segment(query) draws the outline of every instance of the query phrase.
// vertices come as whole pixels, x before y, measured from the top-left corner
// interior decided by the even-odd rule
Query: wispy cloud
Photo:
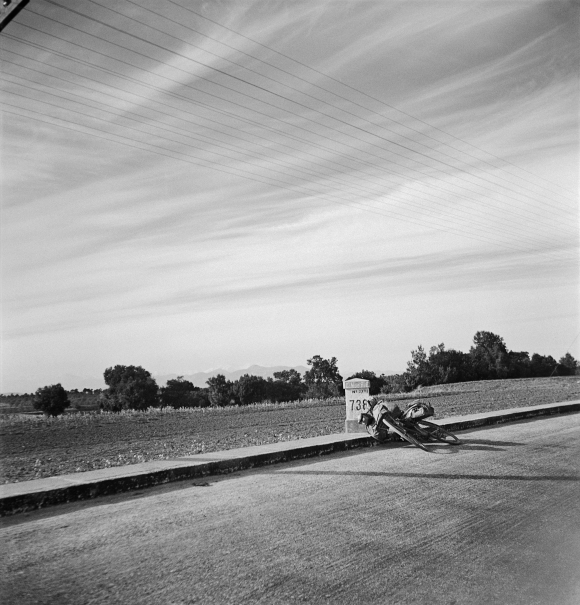
[[[437,252],[339,264],[283,265],[283,272],[266,263],[260,272],[256,258],[245,257],[244,263],[252,262],[246,271],[234,278],[228,265],[238,265],[233,259],[209,257],[183,262],[152,259],[153,265],[140,270],[129,260],[137,271],[132,280],[126,281],[122,272],[109,268],[92,277],[88,283],[77,287],[55,288],[21,306],[20,312],[26,314],[26,327],[7,332],[9,336],[38,332],[68,330],[75,327],[117,322],[125,318],[194,313],[205,309],[275,304],[281,297],[285,300],[301,300],[322,295],[348,297],[348,292],[356,292],[372,299],[379,299],[383,296],[398,297],[416,296],[423,292],[446,292],[474,290],[484,293],[492,289],[506,293],[512,290],[550,288],[555,278],[571,285],[578,282],[577,259],[566,247],[548,247],[525,254],[498,250],[482,253],[465,253]],[[46,312],[55,313],[52,320],[47,320]],[[41,316],[34,317],[35,311],[41,311]],[[62,314],[63,304],[68,311]]]
[[[38,334],[72,336],[97,325],[125,327],[138,320],[153,325],[176,316],[214,317],[216,343],[229,338],[219,319],[244,314],[249,335],[261,319],[260,309],[290,309],[284,319],[296,334],[313,332],[304,328],[308,305],[322,309],[328,300],[346,318],[364,302],[369,316],[356,315],[364,335],[376,333],[375,318],[389,297],[393,315],[405,315],[411,300],[418,306],[447,291],[460,299],[474,295],[493,306],[490,291],[500,292],[506,306],[535,288],[548,294],[528,302],[530,316],[539,316],[550,292],[564,309],[563,287],[573,299],[577,277],[578,166],[577,4],[561,2],[491,3],[323,2],[204,4],[170,3],[162,10],[153,0],[106,4],[126,18],[84,0],[65,5],[89,18],[40,1],[21,13],[2,38],[4,100],[7,112],[3,122],[4,325],[14,344]],[[25,347],[15,354],[25,364]],[[71,358],[62,346],[62,364]],[[198,10],[217,24],[191,13]]]

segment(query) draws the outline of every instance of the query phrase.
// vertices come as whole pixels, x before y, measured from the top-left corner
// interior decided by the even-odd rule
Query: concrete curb
[[[375,445],[375,441],[366,434],[354,433],[319,437],[196,455],[190,457],[149,462],[121,467],[115,467],[0,486],[0,516],[6,516],[62,503],[93,498],[162,484],[205,476],[233,472],[245,469]],[[580,411],[580,400],[448,418],[437,421],[441,426],[457,431],[541,416],[576,412]]]
[[[576,412],[580,411],[580,400],[571,401],[509,409],[492,412],[445,418],[436,422],[447,429],[457,431],[509,422],[513,422],[535,417]]]

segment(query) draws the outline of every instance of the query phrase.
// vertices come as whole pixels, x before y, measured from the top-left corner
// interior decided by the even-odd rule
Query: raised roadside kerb
[[[484,426],[502,423],[522,420],[539,416],[566,413],[580,411],[580,400],[571,400],[573,401],[557,402],[555,403],[493,411],[467,415],[443,418],[435,421],[442,426],[457,431]]]
[[[377,444],[372,438],[365,434],[345,433],[337,435],[330,435],[194,455],[172,459],[147,462],[119,467],[114,467],[29,481],[0,485],[0,516],[15,514],[61,503],[87,499],[182,480],[230,472],[282,462],[332,453]],[[453,417],[436,420],[438,424],[455,431],[549,415],[576,412],[580,411],[580,400],[571,401]]]

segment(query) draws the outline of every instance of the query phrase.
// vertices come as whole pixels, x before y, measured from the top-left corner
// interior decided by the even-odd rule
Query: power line
[[[442,160],[429,155],[345,121],[272,91],[264,87],[197,60],[171,50],[161,45],[107,23],[101,20],[65,6],[53,0],[44,0],[45,2],[66,10],[81,17],[107,27],[124,35],[129,36],[165,51],[170,52],[187,60],[207,68],[278,98],[291,102],[303,108],[317,113],[354,129],[372,136],[390,144],[443,165],[454,170],[517,194],[524,195],[514,190],[498,184],[480,175],[472,175],[467,171]],[[295,113],[227,86],[210,80],[202,76],[196,76],[199,78],[236,93],[294,115]],[[147,27],[154,31],[158,31],[166,36],[188,44],[190,43],[127,15],[108,7],[102,7],[107,10]],[[353,135],[348,134],[336,128],[326,125],[325,127],[341,134],[346,135],[382,150],[382,146],[371,143]],[[395,151],[387,149],[386,151],[430,168],[433,167],[424,162]],[[481,187],[485,186],[461,177],[455,177],[460,180]],[[302,115],[301,118],[318,125],[317,121]],[[509,195],[502,193],[519,202],[524,201]],[[439,169],[450,177],[452,174]],[[92,0],[88,0],[98,5],[102,6]]]
[[[201,138],[188,132],[187,136],[180,132],[176,132],[165,127],[154,125],[153,128],[158,128],[167,132],[187,137],[193,140],[199,140],[203,142],[208,142],[212,145],[222,148],[227,149],[231,147],[240,150],[242,154],[248,155],[255,152],[250,152],[246,149],[242,148],[238,145],[228,144],[225,145],[217,143],[214,141],[206,141],[207,137]],[[100,111],[104,111],[119,118],[133,120],[140,124],[150,125],[146,122],[132,118],[131,118],[126,115],[128,113],[135,115],[146,120],[148,120],[147,116],[142,116],[133,112],[125,112],[122,114],[100,109],[88,104],[73,100],[72,102]],[[301,169],[290,165],[290,169],[310,176],[315,176],[326,180],[330,180],[333,182],[337,182],[327,174],[307,171]],[[414,202],[389,193],[389,198],[405,202],[407,206],[415,207],[425,212],[425,208]],[[366,193],[368,199],[368,193],[374,195],[381,194],[371,189],[358,186],[354,186],[350,183],[341,179],[337,183],[342,184],[346,184],[353,188]],[[475,231],[488,234],[488,230],[482,229],[480,225],[476,223],[471,216],[466,215],[468,223],[474,223],[476,226]],[[514,234],[513,230],[506,229],[502,227],[494,227],[494,233],[501,232],[507,235],[512,235]],[[264,161],[281,165],[287,165],[279,161],[271,159],[265,154],[261,153],[259,154]],[[36,82],[28,80],[19,76],[13,76],[9,74],[13,77],[47,88],[59,91],[58,90],[45,84],[40,84]],[[35,98],[9,91],[9,94],[14,94],[33,101],[42,102]],[[59,95],[51,93],[46,93],[57,98],[72,101],[65,96]],[[20,86],[37,92],[40,90],[23,84],[17,84]],[[114,106],[93,100],[89,102],[114,108]],[[71,92],[67,92],[67,94],[87,100],[86,98]],[[446,224],[456,224],[456,221],[447,219]],[[439,216],[428,210],[428,212],[437,218]],[[529,239],[529,243],[536,243],[535,239]],[[48,105],[55,107],[60,107],[53,104],[44,102]],[[171,142],[181,144],[180,141],[171,140]],[[0,78],[8,82],[12,82],[11,80],[7,80],[4,78]],[[7,61],[9,63],[13,62]],[[143,134],[148,134],[144,132]]]
[[[116,61],[119,60],[113,57],[110,57],[111,58]],[[69,43],[69,41],[65,41],[68,43]],[[109,55],[104,55],[107,56]],[[91,52],[93,52],[92,50]],[[59,67],[58,69],[60,69]],[[113,71],[112,73],[114,73]],[[189,102],[191,102],[190,100]],[[328,178],[327,176],[326,178]]]
[[[54,120],[81,127],[81,130],[39,118],[35,118],[21,113],[5,110],[7,113],[66,129],[75,132],[85,134],[124,145],[129,147],[208,168],[220,172],[240,177],[249,180],[287,190],[295,193],[299,191],[308,195],[328,200],[331,202],[399,220],[440,231],[488,242],[500,247],[521,253],[528,253],[528,250],[511,245],[505,242],[500,242],[479,236],[473,236],[460,230],[427,224],[411,216],[400,214],[391,210],[387,213],[378,211],[375,207],[371,207],[358,201],[340,201],[342,198],[322,192],[312,190],[290,183],[269,177],[265,180],[258,175],[233,167],[229,169],[219,167],[213,162],[192,156],[154,144],[136,140],[116,133],[110,133],[94,127],[80,124],[69,119],[65,120],[54,116],[49,116]],[[7,103],[4,104],[15,109],[23,110],[46,118],[45,114],[29,109],[24,109],[20,106]],[[111,135],[116,138],[105,137],[90,131],[100,132]],[[148,146],[132,145],[130,142]]]
[[[161,33],[166,36],[185,43],[189,46],[202,50],[203,52],[214,56],[262,77],[317,101],[321,102],[337,110],[364,121],[376,127],[382,128],[414,143],[437,153],[439,153],[456,161],[463,162],[469,166],[473,167],[469,162],[462,160],[442,151],[429,146],[417,140],[387,128],[383,125],[371,121],[364,117],[336,106],[325,100],[305,92],[253,69],[210,51],[188,41],[178,37],[137,19],[103,5],[95,0],[87,0],[90,2],[133,21]],[[385,117],[357,103],[310,82],[259,58],[244,52],[230,45],[223,43],[215,38],[168,17],[136,3],[131,0],[125,0],[125,1],[138,7],[142,10],[164,19],[170,22],[215,41],[244,55],[274,68],[314,87],[330,93],[354,105],[362,108],[383,118]],[[484,160],[423,133],[412,128],[396,120],[387,117],[390,121],[420,134],[461,153],[486,164],[497,170],[505,170]],[[495,177],[510,184],[515,185],[513,181],[497,176]],[[537,193],[527,187],[520,185],[516,185],[521,188],[532,193]],[[323,112],[318,112],[332,118],[337,119]],[[44,0],[57,5],[59,5],[51,0]],[[522,178],[510,173],[506,173],[517,178]],[[204,63],[200,62],[204,66],[211,67]],[[493,181],[486,181],[496,185]],[[369,131],[362,129],[365,132],[369,133]],[[220,70],[220,73],[226,73]],[[459,167],[454,168],[461,170]],[[436,160],[438,158],[431,158]],[[397,144],[392,141],[393,144]]]
[[[5,60],[5,63],[14,65],[21,68],[23,67],[28,70],[32,72],[37,73],[44,76],[45,73],[26,66],[22,66],[21,64],[14,63],[8,60]],[[25,81],[33,82],[40,86],[46,87],[55,90],[59,90],[56,88],[48,85],[25,79],[20,76],[12,76],[21,79]],[[5,51],[10,53],[24,58],[41,64],[45,66],[47,65],[43,63],[20,54],[12,50],[9,51]],[[171,117],[175,117],[174,115],[166,112],[161,112],[157,109],[152,109],[152,110],[163,115]],[[49,77],[60,80],[67,83],[71,83],[70,80],[63,79],[58,77],[53,74],[52,73]],[[85,88],[90,91],[94,93],[94,89],[87,87],[77,83],[74,84],[78,87]],[[100,92],[99,94],[109,96],[112,98],[118,99],[119,98],[111,94],[107,93]],[[403,201],[408,202],[412,205],[414,204],[405,198],[396,197],[393,199],[399,199]],[[247,139],[243,139],[242,137],[238,137],[234,135],[229,134],[228,136],[234,136],[234,137],[244,141],[244,142],[248,142]],[[205,128],[219,132],[222,134],[226,134],[219,130],[205,126]],[[140,95],[136,95],[136,93],[130,93],[132,96],[136,96],[140,98],[146,99],[147,98]],[[78,96],[81,98],[86,99],[86,97],[81,97],[69,91],[66,93],[73,96]],[[84,77],[90,81],[97,83],[98,82],[89,78],[85,75]],[[64,71],[68,73],[74,73],[63,69],[59,67],[58,69],[61,71]],[[192,123],[197,125],[197,122],[192,122],[188,120],[184,120],[185,122]],[[345,183],[352,186],[352,184],[347,181],[341,181]],[[322,176],[325,178],[329,177],[326,175],[317,175]],[[375,192],[367,188],[366,190],[375,193]],[[91,102],[98,103],[98,102],[91,99]],[[418,207],[424,211],[424,207]],[[122,90],[115,87],[112,87],[118,90]],[[316,157],[317,161],[321,158]],[[391,186],[391,183],[386,183],[390,186]],[[355,188],[361,189],[359,186]],[[392,198],[394,194],[390,194]],[[512,233],[512,230],[507,232]],[[443,199],[441,198],[434,198],[437,199]],[[295,148],[289,148],[293,150]],[[336,173],[336,170],[332,171]],[[499,229],[505,231],[505,229]],[[179,118],[182,120],[184,118]],[[418,191],[422,193],[419,189]]]
[[[148,59],[163,64],[163,62],[148,55],[141,53],[130,48],[85,31],[39,13],[34,13],[43,18],[55,22],[63,26],[100,40],[104,42]],[[182,83],[165,76],[157,76],[178,83],[183,86],[194,90],[199,93],[218,99],[242,108],[265,116],[269,118],[287,125],[289,124],[289,122],[262,112],[252,107],[248,107],[239,103],[212,93],[207,92],[187,84]],[[147,44],[152,44],[168,52],[174,52],[170,50],[150,42],[138,36],[124,32],[115,27],[90,17],[85,16],[89,21],[94,21],[137,39]],[[223,85],[218,85],[247,97],[252,100],[267,104],[276,109],[284,111],[296,117],[304,118],[304,117],[256,98],[231,88],[226,87]],[[358,148],[343,141],[340,144],[355,150],[359,153],[363,153],[379,159],[383,162],[388,159],[383,156],[380,156],[367,150],[362,151]],[[422,162],[421,162],[389,150],[385,150],[379,147],[382,151],[400,156],[404,158],[424,165],[432,169],[439,170]],[[427,173],[414,167],[403,165],[395,162],[395,164],[412,171],[417,172],[425,176],[432,176]],[[528,209],[526,211],[539,217],[546,221],[552,220],[552,216],[540,215]],[[327,127],[343,135],[349,136],[365,143],[369,144],[368,142],[358,138],[331,127]],[[336,144],[335,140],[320,133],[316,133],[316,136],[326,139]],[[478,192],[461,185],[454,185],[454,186],[465,190],[471,193],[478,193]],[[294,124],[292,126],[311,134],[312,131]],[[196,75],[177,67],[173,68],[189,75]],[[524,200],[519,200],[510,196],[504,192],[501,194],[521,203]],[[189,58],[178,53],[173,53],[175,54],[189,60]],[[213,83],[215,83],[201,76],[197,76],[197,77]],[[520,214],[509,210],[506,211],[513,213],[520,218]],[[470,181],[465,181],[471,184],[481,186]],[[442,172],[447,176],[451,176],[448,172]],[[459,177],[455,177],[461,180],[466,180]],[[378,146],[370,144],[376,148]],[[417,155],[425,155],[419,153]],[[116,60],[116,58],[110,57]]]
[[[107,122],[107,121],[103,119],[93,115],[89,116],[86,113],[68,108],[66,109],[67,113],[75,113],[83,117],[89,117],[90,119],[94,119]],[[188,144],[181,141],[177,141],[173,139],[170,139],[166,137],[160,137],[163,139],[171,143],[174,143],[180,145],[184,145],[197,151],[197,147]],[[228,155],[211,150],[205,150],[204,153],[209,153],[223,157],[232,160],[236,159]],[[124,125],[121,127],[129,129],[144,135],[151,134],[143,131],[137,128],[131,127]],[[37,101],[37,100],[31,97],[10,91],[9,94],[17,96],[28,99],[28,100]],[[59,105],[58,105],[44,101],[40,101],[45,105],[59,109],[64,109]],[[483,233],[488,233],[481,229],[475,229],[475,231],[479,231]],[[449,221],[445,221],[445,227],[449,227]],[[275,170],[270,169],[269,172],[281,172],[274,169]],[[528,243],[532,244],[535,242],[531,238]],[[222,148],[228,148],[221,145],[213,145]],[[145,144],[150,144],[145,141],[138,141]],[[109,112],[105,110],[99,110],[108,113],[112,113],[114,112]],[[49,116],[58,119],[62,119],[55,116]],[[289,176],[285,173],[280,173],[284,176]],[[279,181],[285,183],[290,185],[291,184],[284,181]],[[93,128],[89,126],[81,125],[88,128]],[[87,107],[89,107],[94,108],[88,105],[84,105]],[[159,135],[154,135],[158,138],[159,138]],[[402,216],[409,217],[406,214]],[[119,117],[118,114],[113,114]],[[338,196],[343,199],[343,196]],[[176,151],[174,150],[167,150],[170,151]],[[202,158],[195,158],[198,159],[204,159]],[[178,153],[183,153],[181,152],[175,152]],[[26,109],[32,111],[34,110]]]
[[[398,108],[391,105],[382,100],[360,90],[314,68],[241,33],[210,18],[188,7],[182,5],[172,0],[165,0],[168,2],[199,17],[233,33],[292,62],[301,66],[336,83],[391,109],[423,124],[428,127],[467,145],[515,168],[535,177],[540,179],[569,193],[576,197],[574,193],[558,184],[537,175],[527,170],[476,146],[460,138]],[[309,83],[350,102],[354,102],[334,92],[309,82]],[[197,32],[221,43],[240,52],[244,52],[227,44],[200,32]],[[259,60],[257,57],[244,53],[253,58]],[[276,67],[274,65],[264,61],[266,64]],[[512,175],[518,178],[523,178],[516,175]],[[136,3],[126,0],[134,4]]]
[[[215,163],[191,156],[153,144],[135,140],[115,133],[111,133],[71,121],[51,116],[51,118],[79,126],[86,130],[80,130],[52,122],[45,119],[34,118],[12,111],[4,111],[8,113],[71,130],[78,133],[87,134],[106,140],[119,143],[142,151],[146,151],[174,159],[176,159],[196,165],[200,165],[224,173],[242,177],[256,182],[289,190],[294,193],[301,189],[293,184],[268,177],[269,181],[262,180],[252,173],[235,168],[231,168],[237,172],[222,168],[218,168]],[[405,215],[398,215],[391,211],[387,214],[378,211],[359,202],[355,205],[351,202],[342,202],[335,199],[332,202],[380,215],[414,223],[422,227],[426,226],[425,224]],[[303,190],[307,195],[329,199],[329,195],[311,190]],[[117,140],[117,138],[147,145],[148,149]],[[95,135],[91,130],[113,135],[116,139]],[[432,228],[465,236],[465,234],[458,231],[447,229],[441,229],[431,226]],[[507,245],[505,247],[522,253],[524,250]],[[45,114],[28,109],[24,110],[41,116]],[[22,109],[20,106],[5,104],[18,109]]]
[[[391,192],[390,197],[394,199],[398,199],[403,201],[409,205],[414,205],[424,212],[426,210],[423,206],[419,206],[415,203],[408,200],[406,198],[396,197],[395,197]],[[28,70],[33,72],[38,73],[44,76],[46,72],[41,72],[32,68],[24,66],[20,64],[15,64],[12,62],[7,60],[6,63],[13,64],[21,68],[23,67]],[[47,65],[43,63],[16,52],[12,50],[8,51],[9,52],[16,55],[38,63],[41,63],[41,65]],[[71,81],[69,80],[63,79],[53,74],[52,73],[49,77],[64,81],[64,82],[71,83]],[[60,67],[57,68],[60,71],[64,71],[64,72],[73,74],[74,75],[79,75],[72,72],[70,72]],[[141,95],[137,95],[136,93],[132,92],[133,93],[128,93],[132,96],[137,96],[137,97],[146,99],[146,97],[142,97]],[[87,79],[96,83],[101,84],[101,83],[93,80],[89,78],[84,73],[83,77]],[[117,99],[119,97],[111,95],[107,93],[99,92],[99,94],[105,94],[106,96],[110,96]],[[529,229],[522,229],[520,225],[520,231],[528,231],[530,234],[535,233],[534,232],[527,230]],[[507,229],[499,228],[496,230],[506,232],[506,230]],[[81,86],[79,87],[85,88],[82,84],[75,83],[76,86]],[[94,89],[86,87],[88,91],[89,90],[95,93]],[[511,234],[514,233],[510,230],[507,230],[507,232]],[[323,175],[324,178],[329,178],[328,175]],[[42,86],[46,86],[48,85],[42,84],[38,84],[37,82],[38,85]],[[168,106],[164,104],[161,104],[171,108],[174,106]],[[123,91],[121,90],[123,89],[118,89],[115,87],[112,88]],[[21,78],[21,76],[20,76],[16,76],[14,77]],[[104,71],[110,72],[110,70],[106,70]],[[74,61],[78,61],[79,60],[73,59]],[[111,86],[109,83],[108,87],[112,87]],[[388,182],[389,186],[392,184]],[[423,194],[422,190],[419,192]],[[433,199],[432,194],[431,195],[431,199]],[[68,94],[73,94],[74,96],[74,93],[70,93]],[[159,103],[161,102],[157,101],[155,102]],[[165,113],[165,115],[170,115],[166,113]],[[152,110],[155,111],[160,111],[158,110]],[[375,194],[374,190],[372,193]],[[213,129],[209,128],[211,129],[209,130],[215,130]],[[114,73],[116,72],[112,72],[110,73]],[[291,148],[289,149],[293,149],[295,148]],[[336,164],[340,166],[342,165]],[[42,47],[45,48],[47,47]],[[58,53],[61,54],[63,53]],[[62,55],[65,56],[67,55]],[[91,64],[86,64],[89,65]],[[98,68],[101,69],[103,68]],[[222,131],[217,131],[220,132]],[[224,134],[226,133],[221,133]],[[232,135],[227,135],[230,136]],[[320,158],[315,158],[318,159]],[[434,198],[437,199],[439,198]]]
[[[50,50],[53,52],[68,59],[88,66],[101,71],[115,75],[123,79],[128,79],[141,85],[142,86],[163,92],[163,93],[187,101],[185,102],[201,105],[205,107],[211,107],[212,111],[216,111],[230,115],[235,116],[237,120],[242,120],[256,125],[261,126],[263,125],[258,122],[241,117],[237,114],[232,114],[223,110],[219,110],[212,106],[202,103],[198,101],[194,101],[187,97],[184,97],[171,92],[166,91],[142,82],[128,76],[124,76],[115,72],[111,70],[106,69],[99,66],[94,66],[89,63],[69,56],[64,54],[57,51],[52,51],[52,50],[37,44],[23,41],[18,38],[13,39],[18,40],[28,45],[41,48],[46,50]],[[278,134],[282,134],[291,138],[298,141],[305,142],[311,145],[313,144],[310,141],[285,133],[275,129],[271,129],[270,127],[264,126],[267,130],[272,130]],[[142,69],[137,67],[132,64],[99,52],[91,50],[91,51],[113,60],[126,64],[137,69]],[[373,168],[377,168],[376,165],[357,158],[353,158],[352,156],[348,156],[349,161],[355,161],[372,167]],[[79,77],[79,74],[65,70],[61,67],[51,66],[55,69],[66,72]],[[399,174],[381,166],[381,170],[388,173],[392,174],[400,178]],[[16,51],[6,51],[20,56],[21,56],[35,62],[39,62],[37,60],[25,56],[15,52]],[[52,37],[56,37],[56,38],[69,44],[73,44],[77,46],[76,44],[59,37],[52,34],[48,34]],[[445,193],[449,194],[450,192],[441,187],[435,185],[431,185],[432,188],[439,189]],[[324,150],[329,151],[334,151],[333,149],[323,146],[314,144],[316,146]],[[126,93],[127,92],[120,88],[111,86],[109,83],[105,85]],[[65,79],[64,81],[74,84],[78,86],[83,86]],[[147,98],[140,95],[136,95],[136,93],[127,93],[142,98]],[[470,198],[464,195],[461,199],[470,199],[476,201],[474,198]],[[87,78],[86,74],[80,77],[88,79],[91,81],[97,82],[97,81]],[[63,80],[63,79],[53,75],[50,75],[50,77]],[[410,184],[405,184],[412,189],[415,188]],[[184,111],[187,113],[191,113],[181,108],[180,107],[180,111]],[[34,71],[38,71],[31,68],[27,67],[25,68]],[[142,70],[146,73],[152,73],[147,70]],[[455,192],[450,194],[454,196],[458,195]],[[165,79],[168,79],[163,76],[159,76]],[[376,178],[373,174],[371,178]],[[234,128],[230,126],[226,126],[229,128]],[[100,85],[104,83],[98,82]],[[155,101],[156,103],[160,103],[159,101]],[[41,62],[40,62],[43,65],[47,65]],[[255,132],[254,135],[260,137],[260,135],[255,135]],[[337,165],[342,166],[342,165],[337,163]],[[173,107],[172,105],[167,107]],[[204,119],[208,119],[206,116]],[[309,153],[305,152],[301,151],[303,153]],[[486,212],[483,209],[482,212]]]

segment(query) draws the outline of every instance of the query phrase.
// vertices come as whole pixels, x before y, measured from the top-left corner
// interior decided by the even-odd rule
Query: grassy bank
[[[296,402],[284,404],[261,404],[245,407],[180,410],[154,410],[116,414],[92,412],[49,418],[19,414],[3,415],[0,419],[0,482],[6,483],[162,459],[167,459],[201,453],[344,432],[345,400],[320,402]],[[392,399],[428,399],[435,408],[437,418],[570,400],[580,399],[580,376],[496,381],[485,381],[428,387],[409,394],[388,397]]]

